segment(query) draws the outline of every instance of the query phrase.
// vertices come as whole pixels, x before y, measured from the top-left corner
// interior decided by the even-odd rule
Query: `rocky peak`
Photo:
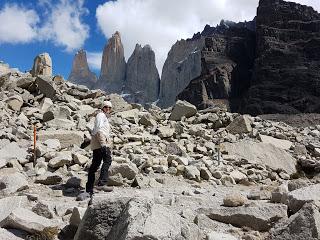
[[[204,45],[204,38],[200,37],[199,39],[183,40],[177,41],[172,47],[169,52],[162,71],[162,74],[160,83],[159,106],[163,107],[167,107],[171,105],[175,102],[177,96],[189,83],[193,79],[201,75],[201,50]]]
[[[47,53],[42,53],[35,57],[31,73],[33,77],[40,75],[51,76],[52,74],[52,61],[50,55]]]
[[[101,68],[101,72],[99,80],[97,86],[98,87],[105,90],[110,93],[114,92],[119,94],[122,90],[125,79],[126,65],[124,54],[124,49],[121,40],[121,35],[117,30],[108,41],[103,51],[102,61]]]
[[[87,87],[92,88],[96,82],[97,78],[95,74],[90,71],[88,64],[85,50],[79,50],[75,55],[73,62],[72,69],[68,79],[70,82],[87,86]]]
[[[155,54],[150,45],[141,46],[137,43],[133,53],[128,60],[127,67],[126,75],[125,92],[130,94],[129,101],[143,103],[156,101],[158,97],[160,84],[160,80],[155,61]]]

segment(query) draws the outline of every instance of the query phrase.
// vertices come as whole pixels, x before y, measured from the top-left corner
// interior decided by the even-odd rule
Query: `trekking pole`
[[[215,147],[217,151],[217,156],[218,164],[219,166],[221,161],[220,154],[220,141],[219,141],[217,146]]]
[[[36,163],[36,127],[34,123],[33,128],[33,139],[34,137],[33,141],[34,139],[33,144],[33,164],[35,167]]]

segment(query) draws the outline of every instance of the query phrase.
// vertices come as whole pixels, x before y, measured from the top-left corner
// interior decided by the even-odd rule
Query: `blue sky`
[[[107,1],[102,0],[96,0],[92,1],[84,1],[82,8],[86,9],[81,16],[82,23],[88,26],[88,36],[79,47],[76,43],[75,48],[67,49],[68,48],[67,44],[60,44],[52,39],[38,40],[36,35],[31,41],[23,41],[15,42],[12,38],[5,42],[0,42],[0,60],[10,64],[11,67],[17,67],[22,71],[26,71],[32,69],[33,58],[40,53],[44,52],[48,52],[52,58],[54,74],[60,74],[67,78],[70,72],[73,58],[75,53],[79,48],[83,48],[90,52],[101,52],[105,44],[107,39],[103,34],[96,24],[95,12],[98,5]],[[8,0],[0,0],[0,9],[3,10],[7,6],[11,7],[16,6],[21,10],[32,9],[39,15],[39,27],[41,27],[41,21],[46,21],[48,13],[45,13],[46,5],[42,5],[40,0],[14,0],[16,1]],[[99,75],[99,69],[91,69]],[[53,4],[59,1],[52,1],[47,4]]]
[[[149,44],[155,50],[157,67],[160,73],[168,52],[173,44],[178,40],[191,37],[196,32],[201,31],[206,24],[215,25],[222,19],[237,21],[251,20],[255,15],[259,0],[117,0],[113,1],[99,0],[0,0],[0,59],[12,67],[16,67],[23,71],[27,71],[31,69],[34,57],[43,52],[48,52],[52,58],[54,74],[60,74],[67,78],[71,70],[72,62],[75,52],[82,48],[86,50],[89,64],[92,71],[99,75],[102,51],[107,39],[116,31],[120,31],[125,52],[126,59],[128,59],[137,43],[142,45]],[[320,0],[292,0],[299,3],[310,5],[320,12]]]

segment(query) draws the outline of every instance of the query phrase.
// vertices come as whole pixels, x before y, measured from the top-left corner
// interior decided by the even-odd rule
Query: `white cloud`
[[[87,58],[88,64],[91,69],[100,70],[101,66],[102,56],[102,52],[87,52]]]
[[[87,14],[87,10],[83,7],[83,0],[61,0],[57,1],[47,0],[38,0],[38,14],[35,10],[15,4],[6,4],[0,11],[0,43],[26,43],[36,41],[50,41],[59,46],[64,47],[68,52],[82,47],[85,41],[89,36],[89,26],[82,22],[82,16]]]
[[[120,31],[125,50],[125,54],[126,60],[132,53],[136,43],[144,44],[150,44],[155,52],[158,69],[161,71],[168,52],[173,44],[179,39],[184,38],[190,38],[195,33],[202,30],[206,24],[215,25],[219,23],[221,19],[236,21],[252,20],[256,14],[256,9],[258,5],[258,0],[160,0],[119,0],[115,1],[109,1],[98,7],[96,12],[96,16],[99,27],[107,38],[111,37],[115,31]],[[320,2],[313,0],[296,0],[296,2],[306,3],[320,10]]]
[[[70,1],[66,0],[60,0],[59,4],[54,5],[50,5],[51,9],[49,13],[48,21],[44,25],[39,32],[43,40],[52,40],[56,45],[65,47],[67,51],[70,51],[81,48],[85,41],[89,36],[89,26],[81,22],[81,17],[88,12],[83,6],[83,0]]]
[[[0,11],[0,43],[25,43],[30,41],[36,37],[37,33],[37,23],[39,22],[39,18],[35,11],[26,9],[15,4],[5,5]]]

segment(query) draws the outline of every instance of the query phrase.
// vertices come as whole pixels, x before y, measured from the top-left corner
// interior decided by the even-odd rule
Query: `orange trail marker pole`
[[[33,138],[34,136],[33,147],[34,163],[33,163],[35,167],[36,161],[36,127],[37,126],[33,125]]]

